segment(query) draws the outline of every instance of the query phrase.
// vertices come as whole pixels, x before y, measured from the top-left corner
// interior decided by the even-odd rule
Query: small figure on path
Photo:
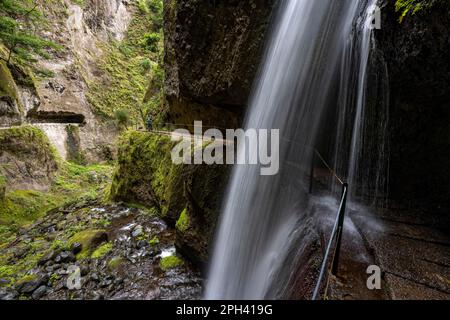
[[[148,131],[152,131],[153,129],[152,117],[150,114],[147,118],[146,123],[146,127]]]

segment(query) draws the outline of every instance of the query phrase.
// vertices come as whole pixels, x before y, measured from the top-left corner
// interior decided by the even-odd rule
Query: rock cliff
[[[174,121],[184,124],[193,124],[193,120],[204,120],[205,124],[232,128],[238,126],[243,113],[246,109],[247,101],[262,55],[265,33],[276,0],[228,1],[182,0],[180,1],[167,1],[164,12],[166,90],[166,94],[170,107],[170,116]]]
[[[450,2],[437,0],[423,1],[421,9],[416,11],[412,9],[400,20],[401,12],[395,10],[395,4],[403,1],[382,1],[382,29],[375,32],[377,54],[381,55],[380,67],[387,70],[389,89],[387,93],[389,101],[389,139],[390,147],[389,198],[410,205],[420,205],[443,210],[449,206],[450,182],[450,143],[449,139],[450,133],[450,54],[448,50],[450,43],[450,34],[447,29],[450,22]]]

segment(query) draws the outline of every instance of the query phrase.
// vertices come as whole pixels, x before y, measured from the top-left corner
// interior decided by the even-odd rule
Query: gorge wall
[[[41,123],[40,127],[48,134],[50,139],[66,130],[66,124],[71,124],[80,128],[62,135],[61,141],[54,140],[53,143],[62,145],[57,149],[65,148],[60,155],[64,158],[69,151],[65,149],[79,148],[77,158],[80,162],[89,163],[112,160],[115,152],[114,141],[119,132],[114,113],[118,110],[126,109],[133,123],[141,123],[139,109],[145,108],[141,104],[152,72],[151,68],[159,53],[150,52],[143,44],[146,34],[157,28],[152,23],[152,14],[147,7],[139,8],[139,1],[106,0],[96,0],[76,1],[66,0],[48,1],[40,0],[35,3],[43,16],[42,24],[34,27],[40,36],[57,44],[61,49],[51,50],[46,58],[36,57],[37,62],[33,64],[25,64],[13,58],[8,66],[2,61],[0,65],[0,76],[2,80],[0,94],[0,126],[6,127],[26,123]],[[71,144],[70,135],[76,134],[77,145]],[[0,47],[4,57],[6,53],[5,48]]]
[[[383,73],[387,70],[389,89],[388,93],[389,105],[389,121],[388,125],[390,150],[389,198],[408,206],[420,206],[444,212],[449,209],[450,179],[450,87],[450,54],[448,50],[450,43],[450,34],[447,29],[450,22],[450,2],[444,0],[416,1],[423,6],[417,11],[411,9],[400,22],[401,12],[396,12],[395,6],[405,1],[382,0],[382,23],[381,30],[375,30],[376,49],[379,65]]]
[[[179,1],[168,1],[165,6],[164,17],[165,49],[166,95],[170,108],[170,117],[174,122],[192,125],[194,120],[203,120],[206,125],[227,128],[237,127],[245,111],[249,94],[261,59],[265,33],[276,0],[228,1],[183,0]]]

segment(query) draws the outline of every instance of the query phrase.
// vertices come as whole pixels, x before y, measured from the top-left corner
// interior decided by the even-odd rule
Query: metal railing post
[[[348,186],[347,182],[343,184],[342,199],[342,204],[340,208],[338,219],[338,224],[337,235],[335,252],[335,256],[333,261],[332,270],[332,274],[337,276],[339,261],[341,244],[343,232],[343,228],[345,216],[346,205]]]

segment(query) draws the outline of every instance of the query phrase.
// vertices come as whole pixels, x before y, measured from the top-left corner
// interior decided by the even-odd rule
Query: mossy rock
[[[109,271],[114,271],[119,269],[125,261],[125,260],[123,257],[117,256],[115,257],[114,257],[108,262],[107,267]]]
[[[189,228],[190,222],[189,214],[188,213],[187,208],[185,208],[181,213],[177,221],[176,226],[177,230],[181,231],[179,232],[184,232]]]
[[[190,252],[189,256],[196,264],[201,265],[207,261],[208,253],[208,245],[211,239],[220,208],[223,194],[228,177],[229,167],[224,165],[174,165],[171,159],[171,151],[176,143],[171,141],[168,136],[163,136],[148,132],[128,131],[119,138],[118,162],[110,190],[110,200],[141,204],[147,207],[158,207],[160,216],[171,226],[177,226],[177,245],[183,250],[183,254]]]
[[[82,259],[90,257],[94,253],[99,246],[108,241],[108,236],[105,230],[93,229],[89,229],[77,233],[71,237],[69,241],[69,245],[72,245],[74,243],[80,243],[82,246],[80,252],[76,255],[77,259]],[[108,247],[104,247],[102,250],[96,253],[96,257],[100,257],[102,253],[103,254],[108,251]]]
[[[174,255],[166,257],[165,257],[161,259],[159,264],[160,268],[164,271],[168,271],[168,270],[177,268],[183,265],[185,263],[180,258]]]
[[[159,238],[156,236],[153,237],[153,238],[148,241],[149,245],[151,246],[155,246],[159,244],[160,242]]]
[[[0,130],[0,151],[7,152],[15,155],[21,159],[29,159],[32,155],[36,160],[47,159],[50,161],[56,162],[58,157],[56,150],[50,142],[48,138],[42,130],[36,127],[28,125],[17,127],[13,127],[8,129]]]
[[[9,111],[13,113],[19,114],[23,112],[23,107],[21,102],[18,96],[18,92],[16,84],[10,70],[7,65],[5,61],[0,61],[0,100],[8,101],[10,105],[15,105],[18,109]]]
[[[113,245],[111,244],[113,243],[106,243],[101,245],[91,254],[91,258],[94,259],[98,259],[103,257],[112,250]]]

